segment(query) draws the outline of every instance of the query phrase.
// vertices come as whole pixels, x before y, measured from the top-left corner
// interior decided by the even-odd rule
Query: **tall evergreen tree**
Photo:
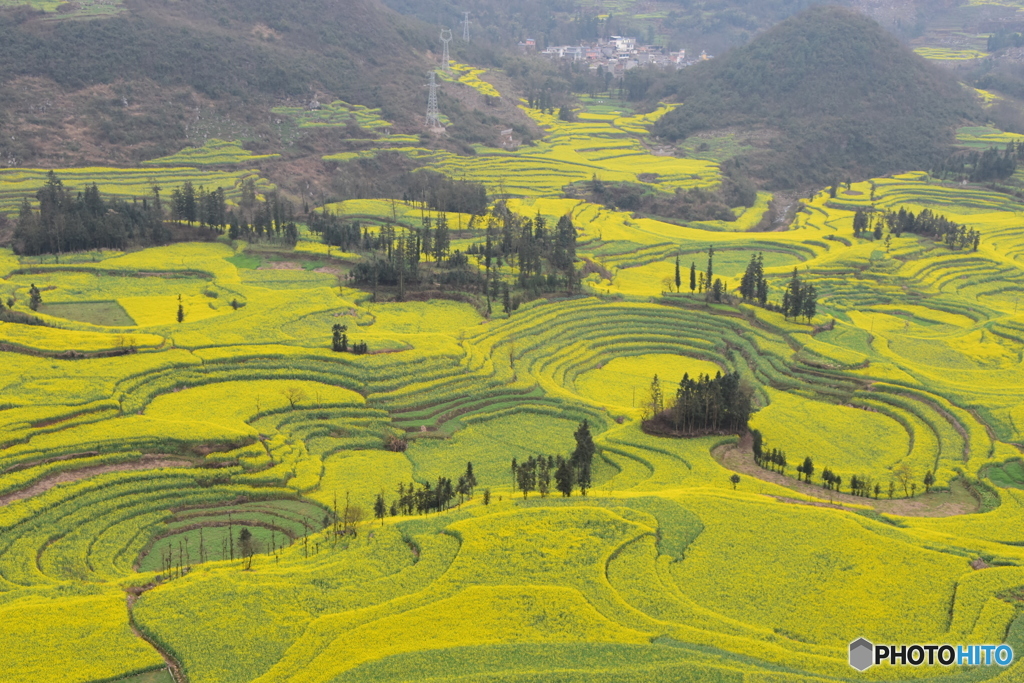
[[[750,260],[741,279],[740,286],[740,296],[745,301],[754,299],[756,295],[756,283],[754,273],[756,262],[756,256],[752,255]]]
[[[587,491],[590,487],[591,481],[592,460],[596,449],[589,428],[589,422],[585,419],[573,434],[577,444],[572,456],[572,463],[575,470],[575,478],[580,490],[581,495],[585,496]]]
[[[551,460],[542,455],[538,458],[537,489],[542,497],[546,497],[550,491],[551,471]]]
[[[815,468],[811,457],[807,456],[804,461],[802,465],[802,472],[804,476],[807,483],[810,483]]]
[[[696,276],[695,263],[691,262],[690,272],[689,279],[689,288],[691,292],[691,296],[695,290],[697,285]]]
[[[337,323],[332,326],[332,350],[335,352],[348,352],[347,326]]]
[[[855,213],[853,221],[853,229],[855,237],[859,237],[869,229],[869,217],[868,212],[864,209],[858,209]]]
[[[30,287],[30,297],[29,306],[32,311],[37,311],[42,302],[42,298],[40,290],[33,284]]]
[[[803,295],[800,281],[797,269],[794,268],[791,280],[788,284],[783,299],[783,313],[786,318],[797,317],[803,312]]]
[[[723,294],[725,289],[721,278],[716,278],[712,287],[712,297],[714,301],[718,302],[722,301]]]
[[[387,506],[384,499],[383,493],[378,493],[375,500],[374,509],[375,517],[381,520],[381,523],[383,527],[383,520],[387,513]]]
[[[437,217],[437,224],[433,239],[433,245],[435,262],[440,263],[448,253],[450,248],[450,234],[447,217],[443,212]]]
[[[766,306],[768,298],[768,288],[767,281],[764,275],[763,268],[763,258],[760,253],[758,256],[758,266],[757,271],[758,273],[756,287],[756,295],[758,302],[761,306]]]
[[[468,489],[468,494],[469,498],[473,498],[474,490],[478,483],[474,473],[473,467],[471,462],[467,462],[466,472],[465,472],[464,476]]]
[[[801,314],[805,317],[809,324],[816,314],[816,308],[817,304],[816,297],[816,293],[814,285],[809,283],[804,286],[802,290]]]
[[[710,290],[713,282],[713,264],[714,250],[713,245],[709,245],[708,252],[708,259],[705,281],[707,289]]]
[[[649,406],[652,417],[656,417],[662,413],[664,409],[664,404],[663,393],[658,376],[654,374],[649,390]]]
[[[573,473],[573,469],[570,463],[560,457],[558,458],[554,478],[555,476],[556,489],[561,492],[564,497],[570,497],[575,484]]]

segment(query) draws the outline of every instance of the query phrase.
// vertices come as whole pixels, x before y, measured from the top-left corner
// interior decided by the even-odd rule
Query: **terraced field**
[[[528,302],[509,316],[450,301],[379,303],[327,272],[269,265],[227,241],[92,255],[54,265],[0,251],[0,297],[26,313],[31,284],[42,289],[41,328],[0,322],[0,607],[3,680],[113,681],[166,670],[187,681],[684,681],[756,683],[917,680],[956,683],[1020,681],[1024,666],[851,670],[846,661],[849,641],[1007,643],[1024,652],[1024,624],[1017,596],[1024,585],[1024,415],[1020,403],[1024,315],[1015,302],[1024,277],[1024,237],[1017,200],[979,187],[946,187],[920,173],[860,182],[804,201],[790,231],[753,234],[639,218],[559,196],[562,181],[602,171],[609,180],[654,168],[676,186],[718,182],[716,162],[657,157],[643,149],[644,117],[608,114],[565,125],[544,118],[552,134],[535,148],[459,161],[470,176],[517,195],[508,206],[526,215],[574,216],[580,257],[596,265],[578,296]],[[654,374],[669,398],[684,373],[737,372],[753,392],[764,447],[785,450],[789,469],[771,473],[754,465],[748,438],[725,434],[683,440],[652,436],[640,428]],[[731,299],[716,304],[688,290],[688,265],[705,270],[709,244],[730,293],[751,256],[762,252],[772,300],[778,302],[795,266],[821,299],[810,325]],[[510,461],[571,455],[574,432],[585,419],[596,440],[593,486],[586,497],[514,491]],[[982,232],[978,251],[957,251],[910,234],[877,241],[852,235],[855,209],[934,210]],[[418,515],[400,504],[405,491],[459,481],[470,461],[478,484],[444,511]],[[364,199],[336,207],[348,215],[417,226],[419,207]],[[331,327],[337,322],[370,348],[366,355],[331,352]],[[880,497],[854,497],[847,485],[857,475],[882,485]],[[467,215],[455,241],[466,247],[483,234]],[[827,466],[846,482],[838,492],[822,489],[820,474]],[[811,483],[797,482],[795,467],[809,456],[816,467]],[[684,271],[681,293],[671,280],[677,255]],[[184,322],[176,321],[178,294],[186,306]]]
[[[160,186],[166,198],[172,190],[190,181],[197,187],[202,186],[209,190],[224,188],[226,199],[235,204],[241,196],[242,182],[250,176],[256,180],[258,191],[273,190],[273,185],[253,170],[217,170],[180,165],[172,167],[134,169],[90,167],[63,169],[53,169],[69,190],[84,191],[86,187],[95,183],[102,195],[131,201],[151,196],[154,186]],[[8,215],[16,214],[25,196],[34,199],[36,191],[44,184],[49,169],[4,168],[0,170],[0,211]],[[179,164],[215,163],[197,160],[193,153],[180,153],[190,157]]]
[[[215,138],[207,141],[203,146],[187,148],[173,155],[143,162],[148,166],[181,166],[234,165],[279,157],[280,155],[274,154],[257,155],[242,147],[238,142],[221,140]]]

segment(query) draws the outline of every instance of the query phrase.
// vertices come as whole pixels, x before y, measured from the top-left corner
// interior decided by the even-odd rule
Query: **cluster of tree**
[[[982,182],[1005,179],[1013,175],[1024,156],[1024,143],[1009,142],[1003,151],[993,146],[983,151],[973,151],[959,152],[946,158],[936,165],[931,174],[937,177],[959,181]]]
[[[853,223],[854,236],[860,238],[870,236],[877,240],[881,238],[883,233],[884,219],[881,217],[876,220],[872,218],[872,213],[865,209],[857,209],[854,216]]]
[[[368,347],[366,342],[360,342],[350,343],[347,334],[347,326],[340,324],[334,324],[332,328],[332,351],[339,353],[350,352],[357,355],[368,354]]]
[[[375,297],[379,286],[399,287],[398,298],[404,298],[407,287],[438,284],[464,291],[480,292],[486,296],[489,312],[494,301],[501,300],[506,312],[511,312],[524,300],[563,288],[571,295],[578,286],[579,275],[576,270],[576,229],[570,216],[562,216],[552,230],[539,212],[534,218],[516,214],[508,209],[504,201],[498,201],[488,216],[472,216],[468,228],[480,220],[486,220],[484,241],[472,243],[465,252],[451,250],[453,230],[447,214],[423,215],[419,230],[400,227],[389,221],[374,232],[327,210],[315,212],[309,218],[310,230],[331,246],[371,253],[354,267],[351,274],[357,284],[372,286]],[[506,265],[512,268],[520,293],[514,293],[502,278],[501,270]],[[432,260],[436,268],[424,271],[421,264]],[[483,268],[470,266],[471,257]]]
[[[267,192],[265,201],[257,202],[254,180],[250,178],[243,182],[241,199],[239,203],[240,211],[238,216],[234,211],[227,212],[228,236],[232,239],[243,239],[250,243],[257,241],[274,241],[289,246],[294,246],[298,241],[298,228],[294,221],[295,213],[293,205],[275,192]],[[201,214],[198,218],[202,220]]]
[[[767,449],[763,448],[763,434],[757,429],[751,430],[752,442],[752,452],[755,463],[763,468],[772,470],[784,475],[789,463],[784,451],[777,448]],[[803,480],[809,483],[815,470],[814,462],[810,457],[806,457],[803,462],[797,465],[798,480]]]
[[[796,319],[803,316],[809,324],[816,314],[817,300],[815,286],[810,283],[804,283],[800,280],[796,267],[784,293],[781,311],[786,318],[792,318]]]
[[[763,254],[759,253],[752,256],[741,279],[739,291],[744,301],[757,303],[765,307],[768,302],[768,287],[763,268]]]
[[[611,86],[615,79],[611,70],[606,70],[603,65],[598,65],[597,69],[591,69],[589,63],[579,60],[566,60],[556,64],[565,83],[564,91],[581,94],[586,94],[595,98],[604,93],[611,95]]]
[[[17,253],[30,255],[53,254],[58,256],[62,253],[95,249],[124,249],[130,246],[148,246],[164,244],[172,238],[163,221],[164,216],[158,188],[154,188],[152,197],[144,198],[141,203],[115,200],[104,201],[95,183],[76,195],[51,171],[44,186],[36,192],[39,207],[38,211],[34,210],[28,198],[24,199],[20,209],[14,236],[14,248]]]
[[[881,485],[864,476],[852,475],[849,486],[852,495],[863,497],[871,497],[872,484],[874,484],[874,491],[876,499],[881,491]]]
[[[1024,46],[1024,34],[1017,32],[1010,33],[1004,30],[1000,30],[988,37],[986,51],[992,53],[1010,47],[1020,47]]]
[[[42,303],[42,299],[41,292],[33,282],[30,287],[30,297],[29,306],[32,311],[37,311]]]
[[[419,231],[407,231],[403,228],[396,228],[394,220],[381,226],[375,234],[368,226],[361,226],[358,221],[347,221],[343,215],[335,214],[326,208],[309,214],[308,223],[310,232],[319,235],[323,243],[347,251],[386,251],[387,261],[392,259],[397,241],[403,240],[412,244],[408,246],[403,242],[401,251],[419,262],[419,254],[439,261],[449,254],[451,236],[447,216],[443,213],[438,216],[436,230],[430,231],[434,220],[430,215],[424,215],[422,221],[423,229]]]
[[[173,578],[184,576],[191,571],[193,558],[200,563],[216,560],[242,560],[242,570],[252,570],[255,555],[262,553],[277,556],[278,551],[294,542],[294,538],[274,528],[270,528],[270,538],[260,542],[247,527],[236,522],[228,512],[227,534],[222,537],[219,558],[204,538],[204,527],[199,527],[199,547],[190,549],[188,536],[177,536],[177,554],[172,540],[160,552],[161,570]],[[336,542],[346,535],[355,535],[357,526],[362,519],[362,508],[350,505],[347,496],[343,514],[338,513],[336,496],[333,514],[327,511],[322,520],[322,526],[317,526],[317,520],[302,515],[304,558],[319,552],[321,543],[314,541],[310,548],[310,534],[318,529],[326,529],[327,540]],[[198,554],[195,559],[191,554],[194,550]]]
[[[424,169],[408,174],[403,180],[404,189],[402,199],[408,201],[417,201],[435,211],[481,215],[486,213],[488,204],[486,188],[484,184],[477,182],[453,179],[441,173]]]
[[[929,209],[925,209],[916,215],[902,207],[898,212],[889,211],[885,213],[884,219],[891,232],[897,237],[906,232],[921,235],[943,243],[955,250],[969,249],[976,252],[980,243],[980,232],[954,222],[942,215],[934,213]]]
[[[476,244],[476,249],[471,251],[484,266],[488,281],[488,302],[496,297],[499,268],[505,264],[518,269],[518,285],[530,296],[536,296],[545,291],[553,291],[562,284],[571,295],[578,284],[578,275],[575,268],[577,232],[570,215],[561,216],[552,230],[540,212],[533,218],[512,213],[502,201],[497,204],[488,222],[484,244]]]
[[[396,231],[393,225],[387,224],[381,227],[376,237],[368,236],[366,241],[376,250],[371,252],[370,257],[359,262],[351,271],[351,275],[357,284],[371,286],[376,301],[378,286],[395,286],[399,288],[398,299],[404,299],[407,285],[420,283],[421,278],[419,265],[423,242],[421,237],[409,235],[404,231],[396,237]],[[452,259],[438,262],[451,265]],[[442,250],[435,254],[443,259]]]
[[[358,248],[369,250],[369,242],[371,238],[368,232],[363,230],[357,221],[346,221],[342,216],[332,213],[327,207],[321,211],[315,211],[308,214],[307,223],[310,232],[319,235],[324,243],[330,246],[338,247],[345,251],[352,251]]]
[[[544,111],[553,112],[555,108],[553,95],[550,89],[544,89],[537,91],[532,91],[527,93],[527,100],[529,108]]]
[[[706,300],[712,300],[720,303],[727,294],[726,287],[720,278],[714,278],[714,247],[709,245],[707,266],[705,271],[697,271],[695,262],[691,262],[689,273],[689,288],[691,293],[706,294]],[[678,256],[676,257],[674,283],[677,292],[681,290],[682,281]],[[670,285],[670,279],[666,277],[666,285]]]
[[[760,431],[755,429],[751,431],[752,439],[752,452],[755,463],[761,467],[784,474],[788,463],[785,453],[780,449],[776,448],[765,450],[763,447],[763,437]]]
[[[258,222],[250,224],[244,220],[240,222],[232,220],[228,233],[229,239],[243,239],[249,243],[269,241],[276,242],[291,247],[297,245],[299,233],[298,226],[293,222],[289,222],[281,226],[273,224]]]
[[[829,490],[835,490],[839,491],[841,489],[842,481],[842,476],[835,474],[830,468],[826,467],[822,471],[821,476],[823,483],[823,487]]]
[[[752,182],[748,178],[724,176],[719,186],[713,189],[694,188],[686,189],[678,188],[673,192],[655,190],[646,185],[626,182],[604,182],[595,174],[589,182],[578,183],[571,191],[573,195],[582,195],[594,202],[618,210],[683,221],[719,221],[732,222],[737,219],[730,207],[750,207],[756,202],[757,192]]]
[[[231,239],[245,239],[250,242],[267,239],[293,245],[298,241],[298,229],[293,220],[294,214],[291,204],[274,193],[268,193],[266,201],[257,201],[254,181],[250,178],[243,183],[239,212],[227,209],[223,187],[208,192],[203,186],[197,188],[189,181],[172,191],[169,206],[165,207],[160,187],[154,186],[148,196],[131,202],[115,199],[104,199],[95,183],[74,194],[52,170],[44,186],[36,192],[38,212],[26,197],[21,206],[15,231],[14,248],[18,253],[32,255],[61,253],[99,249],[120,249],[161,245],[176,238],[166,221],[168,217],[184,232],[177,239],[211,238],[227,229]]]
[[[552,480],[556,491],[561,492],[564,497],[569,497],[575,488],[579,489],[580,495],[585,496],[591,487],[593,458],[596,449],[589,427],[588,420],[583,420],[574,433],[576,446],[570,458],[541,456],[531,457],[520,464],[513,458],[511,465],[513,491],[520,490],[525,499],[531,491],[538,491],[542,497],[546,497],[551,490]]]
[[[650,397],[643,425],[645,430],[655,433],[665,433],[684,436],[696,436],[720,432],[745,433],[752,409],[752,390],[742,382],[738,373],[730,373],[723,375],[719,371],[713,379],[704,373],[693,379],[688,373],[684,375],[676,391],[673,403],[667,408],[659,380],[655,374],[650,390]]]
[[[448,477],[439,477],[436,483],[424,482],[418,487],[413,481],[407,485],[400,483],[397,488],[397,497],[388,506],[383,493],[378,494],[375,499],[374,510],[375,517],[383,522],[384,517],[389,514],[392,516],[418,514],[426,514],[430,512],[441,512],[449,509],[457,496],[459,504],[473,498],[475,489],[478,484],[471,462],[467,462],[465,473],[459,476],[455,483]],[[489,492],[485,492],[487,501],[489,503]]]
[[[633,102],[642,101],[648,98],[655,84],[665,79],[667,72],[653,67],[641,67],[632,69],[624,73],[623,77],[619,79],[618,86],[619,98]]]
[[[218,187],[215,191],[208,191],[202,186],[196,189],[191,181],[186,181],[182,186],[171,191],[170,213],[173,220],[185,222],[189,224],[198,223],[202,226],[207,225],[221,227],[227,225],[227,210],[223,188]],[[154,197],[159,198],[159,188],[154,188]],[[255,200],[255,190],[253,185],[253,197]],[[246,182],[252,183],[251,179]]]
[[[8,296],[5,302],[0,299],[0,322],[4,322],[30,325],[45,326],[50,326],[41,319],[21,311],[12,310],[16,302],[14,296]],[[41,305],[41,297],[39,302]]]
[[[561,216],[552,230],[540,212],[532,218],[514,213],[508,209],[504,201],[498,201],[488,219],[484,242],[471,244],[465,254],[459,255],[459,264],[468,263],[468,257],[473,257],[484,270],[478,275],[466,274],[486,296],[488,313],[492,310],[492,304],[500,298],[506,315],[515,310],[522,301],[562,289],[571,295],[578,288],[579,275],[576,269],[576,228],[569,215]],[[516,277],[515,285],[521,292],[514,294],[510,284],[501,280],[500,270],[506,264],[512,269]],[[450,279],[451,284],[460,284]]]

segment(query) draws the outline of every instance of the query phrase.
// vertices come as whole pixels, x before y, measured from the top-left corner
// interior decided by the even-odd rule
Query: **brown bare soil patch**
[[[160,455],[145,455],[140,460],[133,462],[87,467],[67,472],[58,473],[44,478],[36,482],[27,488],[0,496],[0,506],[5,506],[13,502],[29,498],[40,494],[60,484],[74,482],[100,475],[113,472],[135,471],[173,467],[192,467],[193,463],[188,460]]]
[[[259,270],[299,270],[303,268],[298,262],[292,261],[271,261],[265,262],[259,268]]]
[[[280,34],[265,24],[256,24],[252,29],[251,34],[256,37],[262,40],[274,41],[280,38]]]
[[[712,451],[713,458],[726,468],[751,477],[783,486],[803,495],[831,501],[831,504],[819,501],[807,501],[774,496],[778,500],[789,503],[846,509],[850,506],[870,506],[880,513],[902,516],[933,517],[943,517],[974,513],[979,510],[979,504],[962,486],[954,482],[949,491],[936,491],[911,498],[898,498],[890,500],[886,498],[865,498],[827,490],[816,484],[798,481],[794,478],[761,468],[754,462],[748,435],[737,444],[721,446]]]
[[[341,277],[345,276],[346,274],[345,270],[339,267],[335,266],[322,266],[324,267],[315,268],[313,272],[333,275]]]

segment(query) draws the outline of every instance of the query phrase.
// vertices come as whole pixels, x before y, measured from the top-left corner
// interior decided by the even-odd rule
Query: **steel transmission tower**
[[[447,75],[451,75],[452,71],[450,61],[449,43],[453,40],[451,29],[442,29],[440,36],[440,38],[443,44],[442,69]],[[447,33],[447,39],[445,36]]]
[[[429,92],[426,119],[426,127],[431,130],[443,129],[440,118],[437,100],[437,86],[435,78],[435,73],[430,71]]]
[[[469,27],[470,23],[469,18],[470,12],[463,12],[464,16],[463,25],[463,35],[462,37],[464,42],[469,42],[470,39],[469,34]]]

